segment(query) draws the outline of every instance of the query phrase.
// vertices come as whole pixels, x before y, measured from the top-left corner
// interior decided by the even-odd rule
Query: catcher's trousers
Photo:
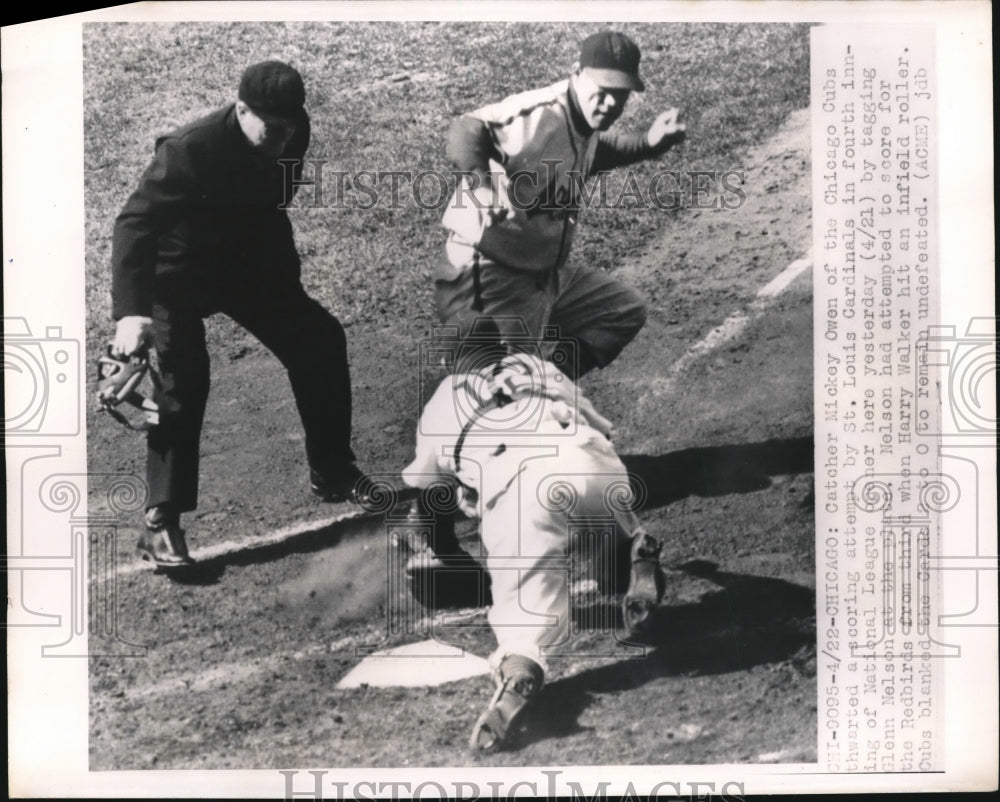
[[[161,424],[149,431],[147,438],[147,480],[149,487],[148,507],[168,504],[179,513],[197,508],[200,434],[210,385],[209,355],[206,347],[203,317],[215,312],[223,312],[250,332],[275,354],[286,369],[305,432],[305,447],[309,465],[322,472],[355,459],[351,446],[351,393],[345,334],[339,322],[317,302],[308,296],[297,279],[278,282],[249,281],[222,297],[192,299],[189,292],[158,298],[153,307],[153,339],[167,404],[176,410],[161,417]]]
[[[595,570],[614,570],[606,562],[623,550],[615,548],[630,540],[639,522],[630,507],[631,493],[627,472],[608,440],[595,432],[588,442],[569,444],[562,438],[553,456],[525,458],[522,468],[504,492],[483,511],[480,536],[488,555],[486,562],[490,574],[493,603],[487,616],[499,645],[490,662],[495,666],[508,654],[521,654],[546,667],[548,657],[557,656],[571,634],[570,603],[570,580]],[[603,568],[592,564],[594,558],[605,561]]]
[[[438,313],[442,323],[459,326],[459,336],[464,337],[479,314],[493,317],[505,338],[516,346],[528,339],[529,344],[544,342],[542,356],[554,362],[573,380],[596,367],[604,367],[611,363],[637,334],[646,321],[647,304],[639,293],[602,271],[568,264],[557,270],[537,273],[509,268],[466,246],[458,247],[449,242],[449,251],[436,273],[436,299]]]

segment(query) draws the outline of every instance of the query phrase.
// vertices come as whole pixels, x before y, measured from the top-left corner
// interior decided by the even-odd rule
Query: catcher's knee
[[[599,324],[583,334],[580,350],[585,367],[607,367],[636,336],[646,323],[648,316],[648,303],[639,293],[629,290],[630,299],[628,303],[620,307],[614,317]]]

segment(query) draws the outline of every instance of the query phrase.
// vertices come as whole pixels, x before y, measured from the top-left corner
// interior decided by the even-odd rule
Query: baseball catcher
[[[457,372],[441,383],[423,411],[418,428],[415,459],[402,472],[408,485],[428,489],[450,480],[457,489],[457,505],[466,515],[480,519],[480,537],[485,549],[488,580],[472,584],[480,589],[479,602],[492,604],[487,615],[498,644],[490,659],[498,688],[472,731],[470,747],[486,753],[509,745],[521,713],[542,688],[546,670],[546,657],[568,640],[570,625],[570,570],[574,521],[605,522],[613,537],[612,550],[631,554],[631,582],[622,607],[628,630],[640,627],[663,594],[663,575],[659,563],[660,542],[644,532],[629,504],[632,495],[628,474],[610,442],[611,425],[556,366],[529,353],[506,353],[499,343],[484,348],[482,344],[456,357]],[[444,512],[445,537],[435,531],[432,561],[443,570],[458,566],[466,577],[478,563],[459,548]],[[435,516],[426,492],[415,514]]]
[[[513,334],[504,321],[525,325],[541,348],[552,349],[551,360],[573,379],[611,363],[644,326],[648,304],[639,292],[591,265],[575,262],[570,255],[580,215],[586,205],[586,181],[602,172],[662,156],[687,137],[679,108],[663,110],[643,134],[614,133],[611,129],[621,117],[632,93],[645,91],[639,74],[640,48],[631,38],[617,31],[601,30],[584,39],[569,78],[543,88],[524,91],[465,113],[453,121],[448,133],[448,156],[462,176],[441,220],[449,233],[444,255],[434,273],[437,310],[442,323],[459,326],[464,337],[473,312],[494,317],[507,337]],[[545,331],[552,326],[560,329],[561,343],[546,342]],[[573,360],[561,350],[573,339]]]

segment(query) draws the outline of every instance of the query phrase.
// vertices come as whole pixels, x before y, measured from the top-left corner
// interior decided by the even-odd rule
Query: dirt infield
[[[143,570],[121,575],[117,584],[121,638],[144,647],[141,658],[99,657],[91,661],[90,769],[266,768],[279,765],[364,766],[553,765],[812,762],[816,757],[811,270],[804,270],[777,294],[758,297],[760,289],[807,253],[810,230],[809,111],[799,110],[769,140],[747,151],[742,165],[746,201],[739,210],[685,210],[616,269],[616,275],[640,289],[652,302],[649,323],[616,363],[586,379],[582,387],[598,409],[615,421],[617,450],[647,490],[640,515],[646,527],[664,538],[669,583],[649,648],[641,651],[618,644],[613,632],[581,628],[564,658],[553,661],[552,673],[518,749],[482,760],[466,751],[467,733],[489,695],[491,680],[479,677],[427,688],[334,688],[370,647],[396,645],[429,636],[428,630],[387,633],[386,523],[377,515],[333,524],[340,510],[311,498],[303,466],[301,431],[288,385],[277,362],[263,348],[239,340],[217,347],[203,449],[202,506],[186,525],[193,552],[231,544],[183,583]],[[365,468],[393,477],[411,456],[418,405],[417,351],[431,320],[424,314],[348,328],[355,397],[355,441]],[[89,420],[91,471],[141,473],[141,445],[103,420]],[[435,629],[434,636],[485,657],[493,644],[482,610]],[[133,536],[124,528],[118,541],[119,565],[134,565]],[[277,542],[259,543],[268,532],[295,525],[301,533]],[[579,595],[578,608],[615,602]]]

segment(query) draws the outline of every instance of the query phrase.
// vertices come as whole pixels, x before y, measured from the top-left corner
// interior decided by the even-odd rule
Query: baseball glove
[[[115,356],[112,352],[112,346],[108,345],[104,354],[99,357],[97,363],[97,372],[98,384],[97,399],[99,409],[106,412],[118,422],[133,430],[143,431],[159,424],[160,407],[153,399],[139,391],[139,387],[145,377],[149,375],[155,389],[159,388],[159,377],[150,365],[148,357],[144,352],[126,358]],[[123,402],[141,411],[143,417],[135,423],[124,415],[118,408]]]

